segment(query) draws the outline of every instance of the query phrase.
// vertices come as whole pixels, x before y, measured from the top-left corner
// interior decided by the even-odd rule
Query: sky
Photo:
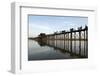
[[[69,31],[71,27],[72,28],[76,29],[81,26],[84,28],[86,24],[87,26],[88,24],[88,17],[84,17],[72,16],[45,16],[33,15],[29,15],[28,18],[29,23],[28,21],[29,25],[28,23],[29,31],[29,37],[37,37],[40,33],[44,33],[49,34],[53,33],[57,31],[61,31],[64,30]]]

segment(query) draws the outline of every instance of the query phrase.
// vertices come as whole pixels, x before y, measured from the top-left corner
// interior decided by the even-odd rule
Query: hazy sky
[[[86,17],[80,17],[66,16],[39,16],[31,15],[27,18],[29,18],[29,37],[37,37],[40,33],[44,33],[48,34],[53,33],[56,31],[60,31],[65,30],[67,31],[71,28],[75,28],[76,29],[81,26],[84,27],[86,25],[88,25],[88,18]]]

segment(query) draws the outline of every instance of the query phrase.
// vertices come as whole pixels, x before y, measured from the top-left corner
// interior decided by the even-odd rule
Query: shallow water
[[[68,59],[83,58],[87,58],[88,56],[88,45],[87,41],[80,41],[76,40],[78,41],[72,40],[74,41],[62,40],[48,40],[43,42],[32,40],[28,40],[28,60],[31,60],[29,61],[34,60],[46,60],[61,59]]]

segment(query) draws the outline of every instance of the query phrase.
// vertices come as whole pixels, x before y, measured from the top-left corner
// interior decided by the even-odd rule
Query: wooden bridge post
[[[84,29],[84,39],[85,41],[86,39],[86,34],[85,33],[86,33]]]
[[[55,47],[56,45],[56,37],[57,35],[55,33],[55,38],[54,43],[55,41]]]
[[[81,53],[81,41],[80,40],[81,36],[81,32],[79,30],[79,56]]]
[[[59,36],[60,46],[61,49],[61,33]]]
[[[70,49],[72,53],[72,36],[73,28],[71,28],[70,31]]]
[[[88,57],[88,27],[86,27],[86,57]]]
[[[56,46],[55,39],[56,41],[56,36],[57,35],[53,34],[54,36],[53,43],[54,41],[54,46]]]
[[[67,39],[68,43],[67,45],[68,47],[68,51],[69,49],[69,33],[67,33],[68,38]]]
[[[48,34],[46,39],[47,41],[47,45],[48,43]]]
[[[64,39],[63,37],[64,41],[64,50],[65,48],[65,31],[63,32],[64,34]]]
[[[84,57],[86,55],[85,52],[86,54],[85,50],[86,52],[85,46],[86,48],[86,43],[85,45],[86,39],[86,30],[84,30]]]
[[[74,32],[74,53],[76,53],[76,32]]]
[[[55,43],[56,41],[56,48],[57,46],[57,32],[56,34],[56,38]]]
[[[88,40],[88,30],[86,28],[86,40]]]

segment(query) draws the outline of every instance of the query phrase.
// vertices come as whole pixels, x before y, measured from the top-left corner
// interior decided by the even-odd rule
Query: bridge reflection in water
[[[88,57],[88,53],[87,49],[88,51],[88,46],[86,45],[87,43],[88,42],[83,40],[83,41],[76,40],[78,41],[72,40],[74,41],[69,40],[63,41],[65,40],[48,40],[44,42],[40,41],[42,42],[38,41],[38,44],[41,46],[48,46],[54,48],[54,50],[58,50],[62,53],[70,53],[70,55],[79,57],[83,58],[87,58]]]
[[[29,42],[29,54],[28,59],[31,60],[46,60],[50,59],[48,60],[53,59],[71,59],[75,58],[73,59],[78,58],[88,58],[88,30],[87,25],[83,30],[81,26],[78,30],[69,29],[71,30],[68,32],[63,31],[60,33],[51,34],[43,36],[39,36],[39,37],[32,39],[33,38],[29,38],[30,41]],[[39,49],[36,50],[36,49],[34,50],[34,49],[32,46],[31,48],[33,48],[33,49],[30,49],[30,46],[31,45],[35,46],[34,45],[36,44],[32,43],[34,44],[30,44],[30,43],[31,40],[31,43],[35,41],[37,44],[38,46],[39,44]],[[43,51],[43,48],[46,48],[47,51],[45,52],[49,52],[49,54],[47,53],[40,53],[42,51]],[[35,53],[36,54],[34,54],[33,50],[34,51],[36,52]],[[58,55],[59,54],[56,52],[62,53]],[[51,47],[52,49],[52,50],[50,49]],[[39,52],[37,51],[40,51],[40,52]],[[37,52],[38,52],[37,54],[36,51]],[[51,52],[51,56],[50,54]],[[48,49],[50,50],[47,50]],[[32,53],[33,52],[33,55]]]

